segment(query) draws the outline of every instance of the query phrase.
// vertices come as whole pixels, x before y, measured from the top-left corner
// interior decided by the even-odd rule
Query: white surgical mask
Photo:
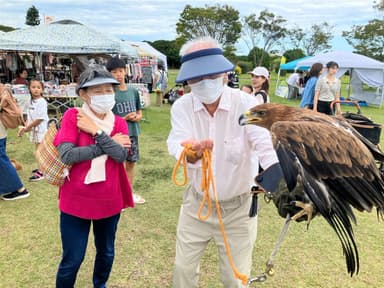
[[[211,104],[215,102],[221,95],[222,94],[224,89],[223,77],[224,76],[213,79],[205,79],[193,84],[189,84],[190,87],[192,92],[202,103],[207,104]]]
[[[90,96],[90,100],[91,100],[89,105],[91,109],[98,113],[99,113],[103,114],[108,112],[111,111],[115,104],[115,101],[114,94],[104,94],[102,95],[94,96]]]

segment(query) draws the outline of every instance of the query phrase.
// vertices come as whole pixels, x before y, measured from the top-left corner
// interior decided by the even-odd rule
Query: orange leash
[[[212,161],[211,150],[205,149],[202,155],[202,177],[201,186],[203,193],[203,198],[197,213],[200,220],[204,221],[208,219],[211,213],[211,201],[209,191],[210,186],[214,194],[215,202],[216,209],[225,246],[229,262],[235,277],[240,280],[241,280],[243,285],[248,285],[248,279],[246,275],[239,272],[234,263],[228,242],[221,213],[220,206],[217,195],[215,187],[214,179],[212,169]],[[190,145],[187,145],[184,149],[178,160],[175,165],[173,170],[172,177],[173,182],[178,186],[185,186],[188,180],[187,169],[187,156],[192,156],[196,155],[196,151],[192,150]],[[181,165],[183,166],[183,177],[184,177],[182,182],[178,182],[176,178],[176,174]],[[205,203],[207,203],[207,211],[206,215],[202,215],[202,210],[204,207]]]

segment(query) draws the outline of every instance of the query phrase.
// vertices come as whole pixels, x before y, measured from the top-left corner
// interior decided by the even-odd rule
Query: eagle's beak
[[[241,116],[239,118],[239,125],[242,126],[249,124],[249,120],[248,118],[250,115],[250,111],[246,111],[245,113],[241,114]]]

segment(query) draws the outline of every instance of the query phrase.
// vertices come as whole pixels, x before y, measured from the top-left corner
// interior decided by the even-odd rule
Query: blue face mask
[[[99,113],[104,114],[110,111],[111,111],[115,104],[115,95],[113,94],[102,94],[104,95],[90,96],[90,100],[91,100],[89,105],[91,109],[95,112]]]

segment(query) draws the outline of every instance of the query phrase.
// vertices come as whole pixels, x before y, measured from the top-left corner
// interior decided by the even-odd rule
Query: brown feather
[[[323,216],[332,227],[340,239],[346,259],[348,271],[351,275],[359,270],[359,257],[351,223],[356,221],[351,206],[360,211],[371,211],[375,205],[382,216],[384,209],[384,178],[376,165],[375,159],[384,159],[384,154],[368,142],[342,117],[333,117],[306,109],[296,108],[278,104],[267,103],[254,107],[242,115],[239,120],[241,125],[252,124],[266,128],[271,132],[273,144],[277,152],[289,191],[301,199],[308,199],[315,207],[316,211]]]

